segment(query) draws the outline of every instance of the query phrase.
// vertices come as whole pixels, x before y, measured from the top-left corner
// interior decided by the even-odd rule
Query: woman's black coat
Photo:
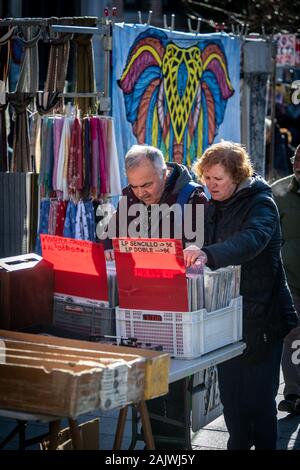
[[[243,329],[248,355],[256,354],[259,350],[263,351],[277,339],[282,338],[297,324],[297,318],[283,268],[280,250],[281,246],[281,232],[278,211],[272,196],[271,187],[259,176],[254,176],[241,184],[235,194],[225,201],[210,201],[207,209],[205,223],[205,246],[202,250],[206,252],[208,259],[208,266],[212,269],[233,265],[241,265],[241,294],[243,298]]]

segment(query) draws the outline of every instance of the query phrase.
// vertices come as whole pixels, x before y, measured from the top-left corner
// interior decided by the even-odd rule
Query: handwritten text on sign
[[[119,240],[119,249],[121,253],[161,253],[176,254],[176,247],[175,242],[167,241],[169,242],[159,241],[155,241],[133,240]]]

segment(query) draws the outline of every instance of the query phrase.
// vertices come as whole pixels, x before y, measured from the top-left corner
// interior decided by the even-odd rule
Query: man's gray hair
[[[125,166],[126,172],[131,170],[133,168],[140,166],[143,161],[147,160],[154,166],[156,170],[162,174],[166,171],[167,167],[164,159],[163,154],[159,149],[153,146],[147,145],[133,145],[126,154],[125,159]]]

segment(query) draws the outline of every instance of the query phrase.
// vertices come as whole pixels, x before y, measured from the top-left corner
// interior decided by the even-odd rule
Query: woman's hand
[[[187,268],[191,266],[198,260],[199,263],[199,260],[201,264],[204,265],[207,263],[207,257],[205,253],[195,245],[190,245],[190,246],[184,249],[183,251],[185,264]]]

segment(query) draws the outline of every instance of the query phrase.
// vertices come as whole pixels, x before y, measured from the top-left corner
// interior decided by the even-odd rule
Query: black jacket
[[[265,343],[271,344],[278,338],[282,338],[297,324],[297,315],[293,305],[282,264],[281,251],[281,234],[278,210],[272,196],[271,187],[259,176],[253,176],[242,183],[231,197],[225,201],[210,201],[207,209],[205,221],[205,246],[203,250],[207,253],[209,267],[215,269],[231,265],[241,265],[241,294],[243,298],[243,326],[244,338],[248,347],[248,351],[255,350],[256,346]]]

